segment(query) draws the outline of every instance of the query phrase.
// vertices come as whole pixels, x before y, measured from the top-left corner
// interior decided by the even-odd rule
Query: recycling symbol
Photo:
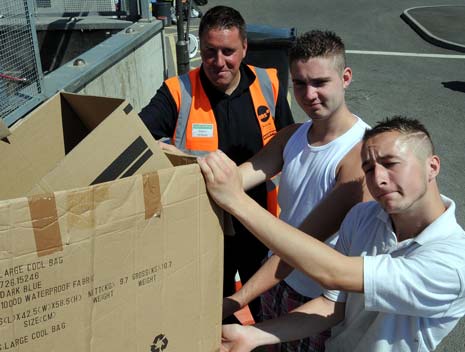
[[[156,336],[151,347],[151,352],[161,352],[167,348],[168,344],[168,340],[165,335],[161,334],[157,335],[159,336]]]

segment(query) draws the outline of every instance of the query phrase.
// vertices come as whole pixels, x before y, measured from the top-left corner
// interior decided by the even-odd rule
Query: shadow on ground
[[[442,82],[442,84],[444,87],[454,91],[458,91],[464,93],[465,93],[465,82],[461,81],[451,81],[447,82]]]

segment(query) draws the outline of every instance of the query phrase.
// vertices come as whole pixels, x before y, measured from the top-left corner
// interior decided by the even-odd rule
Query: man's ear
[[[247,38],[243,40],[243,59],[245,58],[247,51],[248,45]]]
[[[350,67],[345,67],[343,71],[343,72],[342,76],[344,89],[346,89],[350,84],[352,80],[352,71]]]
[[[430,182],[434,179],[436,178],[439,173],[440,169],[440,160],[438,156],[436,155],[432,155],[434,156],[430,156],[427,161],[428,163],[428,182]]]

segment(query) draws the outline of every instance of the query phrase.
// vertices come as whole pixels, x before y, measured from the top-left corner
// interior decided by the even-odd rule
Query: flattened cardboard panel
[[[219,221],[210,205],[197,164],[158,171],[153,175],[136,176],[84,188],[54,193],[57,217],[62,240],[62,251],[39,257],[36,248],[28,200],[24,198],[0,202],[0,283],[13,282],[14,288],[0,287],[1,320],[0,337],[1,349],[13,352],[32,350],[40,352],[65,350],[71,352],[124,351],[145,352],[165,345],[164,351],[214,352],[219,350],[220,335],[222,270],[222,235]],[[144,179],[155,185],[158,176],[161,201],[160,216],[146,219],[147,188]],[[174,197],[171,193],[179,193],[185,184],[194,185],[194,189]],[[12,251],[13,241],[21,237],[21,250]],[[49,219],[51,212],[47,211],[38,217]]]

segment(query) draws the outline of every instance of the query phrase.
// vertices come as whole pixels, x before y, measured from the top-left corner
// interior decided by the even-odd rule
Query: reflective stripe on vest
[[[261,131],[263,145],[266,145],[276,134],[276,130],[274,120],[276,108],[276,104],[279,87],[278,78],[277,80],[276,70],[271,71],[261,68],[256,68],[252,66],[249,66],[251,70],[255,73],[257,80],[249,87],[254,105],[256,114]],[[273,84],[270,78],[273,74],[275,75],[276,85]]]
[[[190,154],[203,155],[218,148],[218,138],[216,121],[208,98],[200,82],[200,67],[186,74],[168,79],[165,82],[178,108],[178,117],[172,143],[179,149]],[[257,78],[249,87],[261,133],[263,146],[277,133],[274,122],[279,83],[275,69],[266,69],[249,66]]]

